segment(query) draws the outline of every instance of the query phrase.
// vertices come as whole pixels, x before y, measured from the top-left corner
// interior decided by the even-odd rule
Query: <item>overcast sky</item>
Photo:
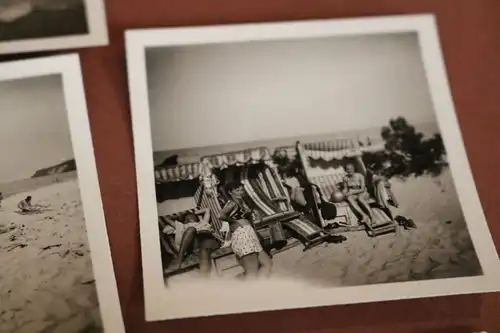
[[[0,82],[0,182],[4,182],[28,178],[39,169],[55,165],[73,157],[71,142],[62,87],[61,77],[57,75]]]
[[[403,116],[413,123],[425,123],[435,121],[416,34],[394,34],[388,35],[328,38],[324,39],[208,45],[152,49],[147,52],[148,85],[154,150],[169,150],[306,135],[311,135],[370,128],[386,125],[391,117]]]
[[[0,0],[0,22],[12,22],[29,14],[35,9],[50,10],[62,10],[80,5],[83,0]]]

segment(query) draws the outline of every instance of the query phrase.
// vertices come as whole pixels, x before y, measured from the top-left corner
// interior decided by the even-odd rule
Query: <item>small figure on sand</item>
[[[0,192],[0,209],[2,209],[2,202],[4,198],[3,199],[3,194],[4,193]]]
[[[344,195],[349,205],[361,218],[360,222],[365,224],[372,225],[373,221],[372,220],[374,216],[372,209],[368,203],[369,195],[366,188],[365,178],[362,174],[355,172],[354,164],[350,163],[346,165],[346,174],[343,179],[344,191]]]
[[[210,210],[206,208],[187,213],[181,218],[175,220],[171,218],[165,218],[168,225],[164,228],[163,232],[167,234],[175,234],[175,244],[178,250],[177,256],[172,264],[172,269],[179,269],[187,253],[194,249],[199,249],[200,267],[200,272],[202,276],[208,276],[211,271],[211,251],[219,247],[219,244],[214,236],[213,230],[210,221]]]
[[[256,278],[260,276],[267,277],[271,276],[272,266],[272,259],[263,248],[261,244],[252,222],[254,218],[251,210],[245,203],[243,199],[244,195],[244,190],[242,184],[237,181],[232,181],[226,184],[225,189],[230,198],[220,213],[220,219],[227,222],[230,225],[224,231],[231,233],[231,247],[234,253],[237,257],[244,270],[244,275],[246,279]]]
[[[27,197],[19,202],[17,206],[21,214],[35,214],[40,213],[42,212],[42,208],[46,208],[46,207],[39,205],[33,205],[32,202],[32,196],[27,196]]]

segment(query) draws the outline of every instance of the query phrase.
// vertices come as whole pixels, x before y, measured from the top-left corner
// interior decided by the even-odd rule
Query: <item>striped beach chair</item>
[[[315,185],[325,199],[329,200],[334,192],[338,191],[345,175],[344,165],[349,161],[355,165],[360,173],[367,176],[367,170],[361,157],[362,153],[361,151],[352,140],[339,140],[328,142],[319,142],[303,144],[297,141],[296,149],[300,159],[308,182]],[[358,222],[359,218],[346,202],[332,202],[337,208],[337,217],[331,221],[323,218],[320,211],[317,212],[323,226],[330,224],[337,223],[338,225],[345,226],[344,230],[349,231],[355,231],[365,229],[370,236],[375,236],[396,231],[396,223],[392,220],[390,212],[387,207],[381,207],[372,196],[369,202],[375,215],[374,218],[374,224],[370,226],[366,225],[361,227]],[[311,166],[313,161],[320,165],[316,167]]]
[[[263,216],[261,220],[256,222],[256,228],[259,229],[265,226],[282,224],[283,228],[291,233],[292,236],[304,244],[306,250],[311,248],[324,242],[330,235],[326,233],[317,225],[307,219],[300,213],[293,211],[288,194],[275,170],[267,166],[260,170],[256,170],[253,175],[249,175],[250,172],[249,167],[242,168],[240,172],[240,178],[246,193],[246,200],[248,205]],[[279,227],[274,227],[279,230]]]

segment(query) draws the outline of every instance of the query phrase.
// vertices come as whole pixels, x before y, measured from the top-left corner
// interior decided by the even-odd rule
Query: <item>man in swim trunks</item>
[[[346,165],[346,174],[343,179],[344,191],[344,195],[351,208],[361,217],[361,223],[370,224],[371,226],[374,215],[372,210],[368,202],[369,196],[366,187],[365,178],[362,174],[355,172],[354,164],[350,163]]]

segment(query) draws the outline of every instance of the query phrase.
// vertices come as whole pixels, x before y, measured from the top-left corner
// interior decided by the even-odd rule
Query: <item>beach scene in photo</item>
[[[340,244],[324,243],[304,252],[304,247],[298,240],[290,240],[288,249],[277,251],[273,254],[273,279],[292,279],[312,287],[336,287],[472,276],[483,274],[471,240],[453,181],[450,169],[446,167],[438,174],[425,174],[417,176],[397,177],[390,179],[391,188],[399,203],[397,208],[391,208],[395,215],[411,218],[417,227],[412,228],[398,227],[395,233],[372,237],[363,232],[340,232],[348,239]],[[265,146],[272,151],[286,146],[292,155],[295,141],[309,142],[335,140],[341,138],[355,138],[362,144],[369,143],[370,150],[384,150],[385,143],[380,134],[382,128],[371,128],[367,130],[344,132],[327,135],[319,135],[253,142],[249,143],[187,149],[174,151],[158,151],[153,154],[157,168],[165,167],[165,163],[171,163],[169,167],[181,166],[201,161],[204,156],[227,153]],[[243,268],[230,256],[224,256],[213,261],[218,270],[211,271],[211,279],[217,279],[237,276],[243,273]],[[194,205],[193,198],[187,195],[181,197],[158,201],[158,215],[163,216],[190,209]],[[168,285],[173,286],[190,281],[200,275],[199,270],[195,268],[168,277]],[[415,130],[427,139],[440,132],[437,123],[415,124]]]
[[[0,82],[0,152],[3,157],[0,163],[0,264],[2,268],[2,277],[0,281],[0,332],[30,333],[51,332],[103,332],[102,326],[76,168],[71,143],[61,79],[59,75],[48,76]]]
[[[168,285],[196,274],[246,278],[249,269],[244,254],[262,249],[265,253],[256,266],[262,274],[295,278],[317,286],[346,286],[482,275],[482,271],[470,237],[447,160],[445,145],[431,101],[416,34],[401,34],[200,45],[150,49],[146,54],[154,166],[164,278]],[[241,184],[241,203],[252,217],[257,241],[248,241],[250,234],[235,240],[226,227],[235,222],[223,212],[225,206],[236,200],[226,187],[235,181]],[[192,221],[203,225],[208,218],[212,240],[207,242],[207,231]]]

